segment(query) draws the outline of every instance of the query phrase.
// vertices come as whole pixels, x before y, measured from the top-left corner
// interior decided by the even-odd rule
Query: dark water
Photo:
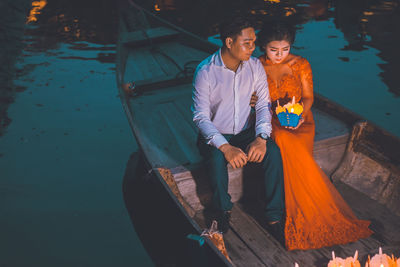
[[[122,199],[122,180],[129,157],[137,149],[117,95],[115,76],[115,43],[117,36],[117,11],[115,1],[107,0],[78,0],[39,1],[43,6],[27,25],[26,18],[33,9],[30,0],[5,0],[0,2],[0,41],[1,45],[0,84],[0,220],[0,266],[148,266],[152,265],[133,228]],[[398,51],[400,14],[398,1],[339,0],[319,1],[206,0],[202,1],[172,0],[142,1],[142,4],[171,21],[214,42],[219,42],[216,36],[219,20],[233,13],[247,13],[261,25],[264,21],[276,17],[284,17],[297,25],[298,33],[294,49],[295,53],[305,56],[312,63],[316,91],[347,107],[400,137],[400,110],[399,63],[400,55]]]
[[[129,157],[137,148],[121,106],[116,87],[115,69],[116,11],[113,1],[49,1],[37,16],[37,21],[25,25],[26,15],[32,10],[30,1],[18,0],[1,1],[1,25],[6,31],[0,31],[1,53],[1,80],[0,182],[0,266],[154,266],[139,240],[126,209],[122,192],[123,177]]]

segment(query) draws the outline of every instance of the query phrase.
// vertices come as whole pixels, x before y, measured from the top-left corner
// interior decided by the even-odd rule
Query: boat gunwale
[[[170,187],[163,178],[160,172],[157,168],[156,168],[151,169],[151,170],[155,177],[162,185],[181,212],[186,218],[190,223],[192,227],[196,230],[196,235],[201,235],[203,231],[198,224],[188,213],[182,205],[178,200],[174,193],[172,191]],[[221,261],[222,260],[226,265],[227,266],[233,266],[222,253],[218,249],[212,242],[209,238],[204,238],[204,240],[208,247],[212,249],[213,252],[217,254]]]

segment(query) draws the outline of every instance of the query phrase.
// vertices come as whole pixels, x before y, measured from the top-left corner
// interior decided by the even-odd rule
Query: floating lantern
[[[361,267],[361,265],[359,261],[358,260],[358,252],[357,249],[353,257],[347,257],[344,261],[344,267]]]
[[[328,262],[328,267],[345,267],[345,260],[339,257],[336,257],[334,251],[332,251],[332,260]]]
[[[391,267],[396,267],[400,266],[400,265],[398,265],[399,260],[396,259],[392,253],[391,257],[387,257],[388,262],[388,266]]]
[[[292,101],[283,106],[284,107],[280,106],[279,101],[277,101],[277,106],[275,110],[276,113],[278,118],[281,125],[282,126],[296,127],[298,124],[303,112],[303,106],[300,104],[295,102],[295,98],[293,95]]]
[[[388,260],[390,258],[387,254],[383,254],[382,252],[382,248],[380,246],[379,249],[379,253],[372,257],[372,259],[368,259],[368,260],[365,266],[368,267],[388,267],[390,266]]]

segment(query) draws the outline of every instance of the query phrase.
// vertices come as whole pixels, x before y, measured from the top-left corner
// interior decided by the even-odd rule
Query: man
[[[242,17],[237,17],[222,24],[220,28],[220,33],[223,44],[222,48],[202,62],[197,68],[193,83],[194,87],[192,96],[193,100],[192,109],[194,122],[199,129],[198,149],[205,160],[213,191],[212,204],[219,214],[217,218],[219,229],[223,232],[228,231],[230,214],[233,204],[228,193],[228,182],[227,163],[231,164],[233,168],[241,168],[249,162],[261,164],[265,186],[265,215],[267,222],[267,227],[278,240],[282,241],[282,216],[284,207],[282,162],[279,149],[270,137],[271,131],[271,115],[269,107],[269,95],[266,75],[263,67],[259,60],[250,56],[255,48],[256,35],[252,24],[246,19]],[[250,101],[253,91],[259,97],[255,105],[255,123],[251,112]]]

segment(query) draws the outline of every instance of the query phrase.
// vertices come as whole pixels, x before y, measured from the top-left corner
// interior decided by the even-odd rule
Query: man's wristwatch
[[[267,140],[269,138],[267,134],[263,133],[261,133],[256,137],[259,137],[265,140]]]

